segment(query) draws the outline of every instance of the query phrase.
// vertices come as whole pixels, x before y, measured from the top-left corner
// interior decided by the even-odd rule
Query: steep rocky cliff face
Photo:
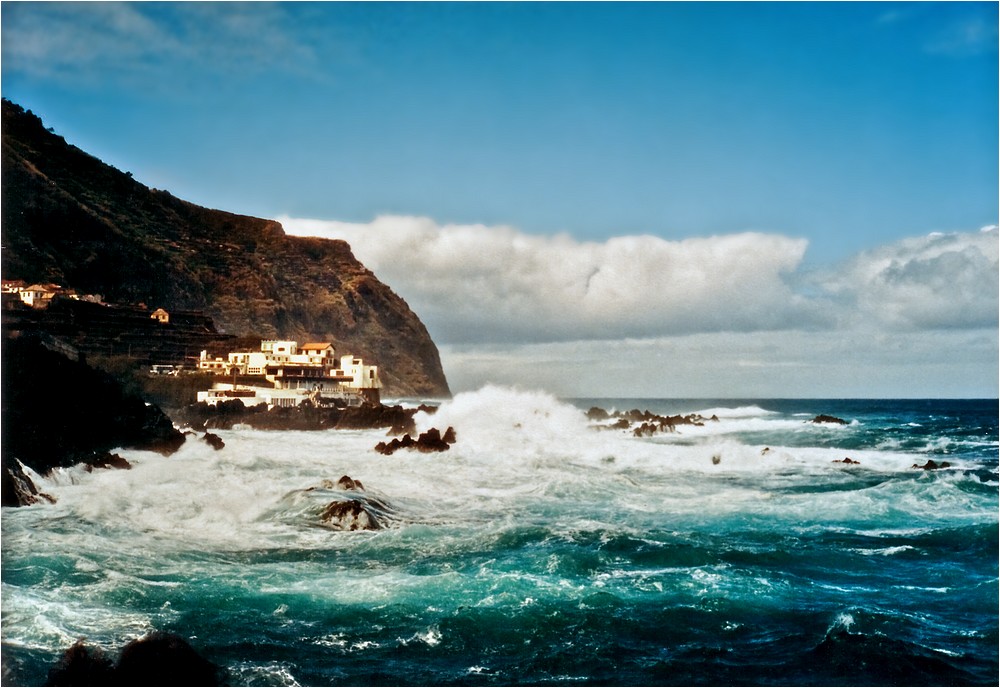
[[[355,259],[347,242],[286,236],[278,222],[203,208],[144,185],[73,146],[45,128],[39,118],[4,99],[2,141],[2,277],[58,284],[85,293],[102,294],[107,302],[141,303],[166,309],[201,310],[214,319],[218,330],[236,335],[333,342],[340,353],[354,353],[380,365],[386,394],[447,396],[449,392],[436,347],[423,324],[403,300]]]

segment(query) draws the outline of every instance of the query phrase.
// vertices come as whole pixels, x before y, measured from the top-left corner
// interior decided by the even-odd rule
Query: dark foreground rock
[[[224,686],[225,674],[221,668],[203,657],[182,637],[173,633],[155,632],[124,645],[115,664],[99,647],[89,647],[81,640],[70,647],[48,674],[47,686]]]
[[[156,451],[168,456],[184,443],[184,437],[158,407],[146,404],[141,398],[128,394],[114,378],[83,363],[46,348],[38,339],[23,337],[5,337],[2,361],[2,417],[0,421],[0,451],[3,473],[3,505],[26,504],[19,499],[16,484],[23,472],[18,476],[18,461],[42,476],[54,468],[71,466],[80,463],[107,467],[109,451],[117,447]]]

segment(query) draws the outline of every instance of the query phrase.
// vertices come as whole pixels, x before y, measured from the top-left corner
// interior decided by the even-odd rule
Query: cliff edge
[[[379,365],[386,395],[448,397],[450,393],[437,350],[425,327],[406,303],[354,257],[347,242],[287,236],[278,222],[200,207],[146,186],[70,144],[47,128],[37,116],[8,100],[2,100],[2,272],[4,279],[58,284],[82,293],[101,294],[107,302],[201,311],[213,319],[219,331],[239,336],[333,342],[340,352],[354,354]]]

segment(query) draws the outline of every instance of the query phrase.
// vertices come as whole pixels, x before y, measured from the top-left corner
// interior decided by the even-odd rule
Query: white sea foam
[[[715,407],[694,411],[699,415],[708,418],[715,416],[721,419],[733,419],[759,417],[765,417],[777,415],[777,413],[772,411],[767,410],[755,405],[750,406],[733,407]]]
[[[250,549],[294,543],[300,547],[327,545],[334,537],[327,531],[305,528],[332,497],[328,490],[304,491],[347,473],[396,507],[407,524],[489,522],[517,513],[543,513],[547,507],[605,523],[615,513],[643,521],[668,509],[701,520],[701,513],[723,514],[741,512],[785,519],[855,520],[888,508],[883,490],[901,490],[889,508],[912,508],[915,514],[927,511],[923,493],[932,490],[957,507],[968,506],[939,480],[921,483],[924,474],[910,468],[922,458],[906,452],[809,447],[749,446],[729,437],[731,432],[765,426],[816,431],[808,422],[775,419],[758,407],[741,407],[733,417],[639,440],[626,432],[593,430],[580,410],[545,393],[491,386],[444,401],[435,414],[417,413],[418,429],[455,427],[458,441],[445,454],[398,453],[384,457],[372,451],[383,431],[268,432],[248,430],[219,431],[227,446],[217,453],[202,442],[189,442],[169,459],[149,452],[122,452],[135,466],[130,471],[61,472],[43,485],[60,499],[58,507],[119,532],[125,528],[142,537],[159,539],[158,546],[188,547],[192,535],[207,547]],[[834,485],[869,472],[912,471],[912,480],[886,487],[794,493],[795,488],[831,481]],[[848,456],[861,465],[833,463]],[[777,500],[775,490],[793,490]]]

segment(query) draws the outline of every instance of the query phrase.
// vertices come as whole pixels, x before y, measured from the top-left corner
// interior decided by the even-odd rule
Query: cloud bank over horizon
[[[278,217],[289,234],[347,240],[358,258],[411,304],[438,343],[453,388],[472,388],[489,381],[537,385],[567,396],[594,389],[646,394],[714,395],[779,396],[794,388],[815,396],[881,394],[963,395],[975,386],[995,395],[1000,281],[998,229],[992,225],[972,232],[932,233],[864,251],[836,265],[806,268],[807,240],[772,233],[746,232],[671,241],[647,235],[618,236],[601,242],[579,241],[567,235],[530,235],[509,226],[441,224],[428,218],[386,215],[365,223]],[[914,364],[925,379],[914,379]]]
[[[529,235],[509,226],[439,224],[427,217],[381,216],[366,224],[279,217],[288,234],[347,240],[357,257],[410,303],[444,343],[541,342],[655,337],[713,332],[745,332],[880,327],[905,330],[982,328],[998,325],[998,237],[995,225],[967,233],[938,233],[907,239],[860,253],[840,265],[810,271],[802,268],[808,241],[776,234],[745,232],[671,241],[648,235],[617,236],[602,242],[578,241],[565,234],[550,236]]]

